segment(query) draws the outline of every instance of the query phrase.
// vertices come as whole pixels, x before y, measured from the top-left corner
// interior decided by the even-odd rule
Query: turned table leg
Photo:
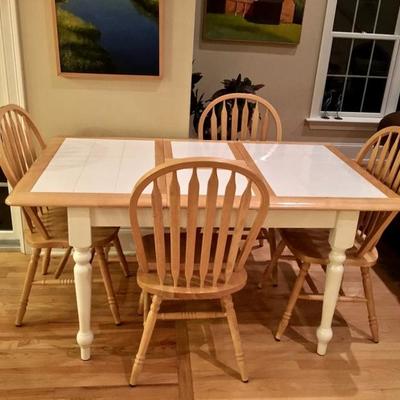
[[[75,263],[74,270],[75,286],[79,324],[79,330],[76,337],[81,350],[81,360],[89,360],[91,356],[91,351],[90,347],[93,340],[93,334],[91,328],[91,303],[92,267],[90,263],[91,257],[91,231],[90,210],[79,208],[68,208],[68,215],[69,244],[74,248],[73,256]]]
[[[344,268],[344,262],[346,258],[345,251],[353,245],[356,232],[359,212],[351,211],[339,211],[337,214],[336,225],[331,231],[329,242],[331,246],[331,251],[329,257],[330,262],[327,267],[322,312],[321,323],[317,331],[318,346],[316,351],[320,355],[325,355],[327,350],[327,346],[332,338],[332,331],[331,326],[341,285]]]

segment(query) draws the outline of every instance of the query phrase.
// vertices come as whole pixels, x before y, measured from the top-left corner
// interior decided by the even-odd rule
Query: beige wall
[[[285,140],[299,140],[310,141],[321,140],[341,142],[355,142],[364,141],[370,132],[361,131],[355,127],[353,131],[343,131],[309,130],[304,119],[309,116],[320,47],[326,4],[326,0],[306,0],[305,10],[301,40],[297,46],[268,44],[264,45],[245,45],[232,43],[226,44],[215,42],[206,42],[201,40],[202,8],[203,1],[198,0],[196,10],[196,21],[194,55],[194,71],[200,71],[205,75],[199,85],[199,92],[205,92],[207,97],[213,94],[218,88],[222,87],[220,83],[223,79],[236,77],[240,71],[243,76],[247,76],[255,83],[262,83],[266,86],[257,93],[266,98],[277,108],[282,120]]]
[[[38,126],[46,137],[63,134],[116,135],[182,137],[188,136],[190,91],[190,77],[192,69],[195,0],[165,0],[164,47],[164,72],[161,80],[94,80],[65,78],[56,75],[56,61],[54,40],[52,28],[51,0],[18,0],[19,8],[27,106]]]

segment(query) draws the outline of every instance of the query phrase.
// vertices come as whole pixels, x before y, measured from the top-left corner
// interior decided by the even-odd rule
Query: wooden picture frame
[[[126,0],[126,11],[120,8],[112,8],[113,2],[103,3],[103,9],[80,0],[50,0],[51,4],[57,67],[57,74],[64,77],[73,78],[122,79],[132,78],[145,79],[161,79],[163,67],[163,46],[164,14],[165,0]],[[148,41],[144,42],[140,38],[140,29]],[[95,13],[91,12],[90,7],[97,7]],[[106,16],[105,21],[101,21],[102,12]],[[108,24],[110,20],[118,21],[113,25]],[[136,18],[134,24],[129,18]],[[135,59],[134,52],[139,55]],[[144,4],[150,5],[145,9]]]
[[[239,43],[244,44],[266,44],[270,43],[288,45],[297,45],[300,41],[305,6],[306,0],[203,0],[204,6],[202,26],[202,36],[203,40],[211,42]]]

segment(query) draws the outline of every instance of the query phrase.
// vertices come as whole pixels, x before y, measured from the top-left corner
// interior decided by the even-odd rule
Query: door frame
[[[21,51],[18,16],[16,0],[0,0],[0,105],[12,103],[25,108],[25,96],[23,74]],[[22,224],[22,217],[20,208],[11,207],[11,212],[13,227],[13,231],[4,231],[0,232],[0,247],[2,241],[6,243],[13,240],[19,240],[19,247],[23,253],[25,249]]]

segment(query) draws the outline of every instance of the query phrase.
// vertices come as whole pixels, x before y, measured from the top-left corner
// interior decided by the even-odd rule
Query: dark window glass
[[[357,12],[355,25],[354,30],[356,32],[364,32],[373,33],[374,31],[375,22],[379,4],[379,0],[359,0],[359,4]]]
[[[12,230],[12,224],[10,208],[5,204],[5,200],[8,195],[8,188],[6,187],[0,187],[0,230]]]
[[[394,45],[394,41],[386,41],[378,40],[380,41],[375,41],[375,45],[373,55],[370,72],[369,75],[374,76],[388,76],[392,55]]]
[[[358,40],[357,38],[354,42],[349,71],[349,75],[367,75],[372,52],[373,42],[372,40]]]
[[[356,0],[338,0],[336,10],[333,31],[352,32],[353,21],[355,16]]]
[[[362,111],[363,112],[379,113],[381,111],[381,107],[386,85],[386,79],[372,78],[368,78],[367,86]]]
[[[376,28],[376,33],[389,34],[394,34],[400,5],[400,0],[382,0]]]
[[[346,74],[348,61],[350,55],[350,51],[352,40],[350,39],[334,38],[333,40],[328,71],[328,74]]]
[[[365,86],[366,78],[348,78],[345,90],[343,101],[342,111],[347,112],[361,112],[361,105]]]
[[[335,111],[339,108],[340,111],[340,102],[345,80],[345,78],[339,77],[329,77],[328,75],[326,82],[322,107],[322,111]]]

